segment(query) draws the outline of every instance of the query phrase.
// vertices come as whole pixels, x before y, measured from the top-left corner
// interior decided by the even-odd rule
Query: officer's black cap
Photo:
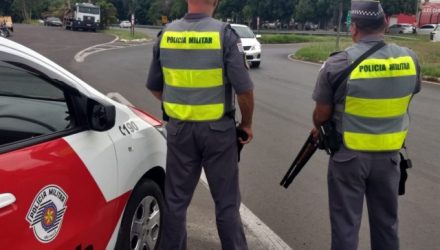
[[[351,15],[353,19],[359,19],[374,20],[383,19],[385,15],[382,7],[380,3],[380,1],[374,0],[352,0],[351,7]]]

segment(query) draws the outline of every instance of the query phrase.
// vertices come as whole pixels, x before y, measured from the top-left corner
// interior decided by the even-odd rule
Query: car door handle
[[[8,206],[12,204],[16,201],[16,199],[14,195],[9,193],[3,193],[5,194],[0,194],[0,209]]]

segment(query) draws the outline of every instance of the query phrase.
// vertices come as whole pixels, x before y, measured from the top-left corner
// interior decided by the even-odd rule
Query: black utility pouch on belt
[[[339,150],[340,144],[338,137],[338,134],[332,121],[326,121],[320,128],[320,136],[318,148],[321,149],[325,150],[327,154],[332,156]]]
[[[405,193],[405,186],[407,178],[408,178],[407,169],[412,168],[412,161],[408,158],[410,157],[405,158],[404,154],[401,152],[399,152],[400,158],[400,177],[398,194],[400,195],[404,195]],[[405,146],[403,147],[408,157],[408,153],[406,148]]]
[[[240,138],[244,141],[246,141],[248,139],[248,135],[245,131],[238,127],[236,129],[237,137],[237,141],[238,157],[238,162],[240,162],[240,158],[241,150],[242,150],[244,145],[239,141],[239,137]]]

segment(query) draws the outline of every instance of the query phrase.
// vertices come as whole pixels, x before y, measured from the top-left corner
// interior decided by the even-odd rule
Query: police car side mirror
[[[115,119],[116,115],[115,106],[111,105],[112,104],[102,102],[102,103],[92,99],[89,99],[87,103],[87,116],[88,122],[90,129],[97,131],[106,131],[114,127],[115,123]]]

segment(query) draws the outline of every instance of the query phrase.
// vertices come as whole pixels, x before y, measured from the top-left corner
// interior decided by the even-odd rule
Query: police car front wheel
[[[122,220],[116,249],[125,249],[138,250],[149,249],[153,250],[158,248],[160,236],[163,206],[163,198],[161,190],[157,184],[150,180],[146,180],[137,186],[133,192],[127,206]]]

